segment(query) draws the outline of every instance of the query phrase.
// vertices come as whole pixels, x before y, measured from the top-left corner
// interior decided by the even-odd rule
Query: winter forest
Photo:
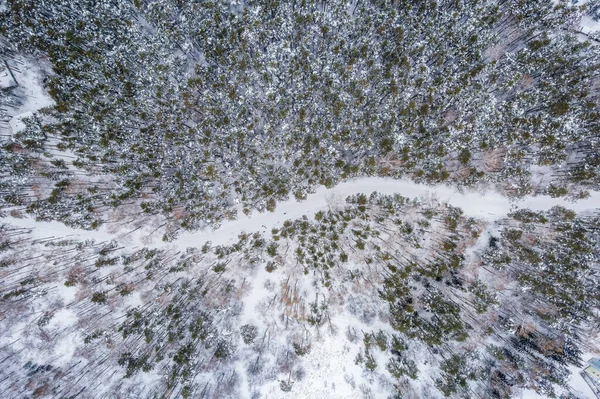
[[[0,0],[0,398],[304,399],[532,398],[595,399],[579,372],[590,357],[600,357],[600,0]]]

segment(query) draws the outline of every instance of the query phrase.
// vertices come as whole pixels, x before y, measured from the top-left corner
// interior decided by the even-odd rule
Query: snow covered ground
[[[0,72],[0,88],[6,88],[11,86],[15,84],[15,83],[10,74],[8,70],[9,69],[5,69],[1,71]]]
[[[241,214],[238,220],[228,221],[214,231],[183,232],[174,242],[166,243],[158,240],[162,233],[155,233],[154,242],[148,245],[147,234],[139,230],[132,233],[112,233],[105,225],[97,231],[88,231],[69,228],[58,222],[37,222],[29,217],[21,219],[6,217],[4,221],[20,227],[31,229],[35,238],[64,237],[102,241],[115,240],[132,248],[146,246],[161,248],[175,247],[182,250],[188,247],[199,247],[209,240],[214,245],[233,243],[241,232],[263,231],[268,234],[272,228],[280,226],[285,220],[299,218],[305,215],[312,217],[317,211],[330,209],[341,205],[347,196],[362,193],[368,194],[375,191],[386,194],[397,193],[406,197],[433,197],[463,209],[465,215],[493,222],[502,218],[508,213],[518,208],[528,208],[536,210],[544,210],[556,205],[561,205],[579,212],[600,209],[600,193],[592,192],[589,198],[572,203],[562,198],[553,198],[546,196],[531,196],[517,202],[492,191],[481,193],[469,191],[460,192],[456,189],[444,186],[428,186],[405,180],[396,180],[381,178],[363,178],[345,182],[333,188],[320,187],[304,201],[298,202],[293,199],[280,203],[273,213],[254,213],[248,216]],[[346,340],[325,331],[321,338],[313,343],[312,351],[305,360],[306,379],[295,384],[294,391],[297,398],[311,398],[320,396],[346,398],[359,394],[365,376],[361,374],[360,367],[355,365]],[[579,374],[579,369],[572,367],[572,389],[581,397],[593,399],[593,394]],[[270,398],[284,396],[276,381],[264,388],[263,393]],[[252,318],[260,296],[253,298],[250,294],[244,314],[246,319]],[[534,390],[524,390],[523,398],[542,398]],[[351,324],[346,321],[336,324],[340,335]],[[58,318],[61,323],[68,324],[73,322],[67,313]],[[268,277],[268,273],[262,271],[253,284],[259,286],[262,279]],[[378,397],[376,392],[371,392],[372,397]],[[251,294],[256,294],[254,289]]]
[[[329,189],[321,185],[314,194],[309,194],[306,200],[299,202],[293,199],[279,203],[273,213],[261,213],[255,212],[248,216],[239,212],[237,220],[224,222],[218,229],[182,233],[173,242],[163,243],[160,239],[162,232],[154,234],[154,242],[147,243],[146,234],[140,230],[133,233],[111,233],[106,226],[96,231],[88,231],[70,228],[58,222],[37,222],[29,218],[18,219],[11,217],[4,218],[5,221],[20,227],[33,229],[35,238],[62,237],[72,236],[78,239],[92,239],[101,241],[114,239],[132,246],[147,246],[157,248],[176,246],[181,249],[200,246],[209,241],[214,245],[221,245],[234,242],[240,233],[260,231],[270,232],[272,228],[281,226],[284,221],[296,219],[306,215],[310,217],[320,210],[327,210],[342,203],[347,196],[362,193],[370,194],[375,191],[384,194],[398,194],[411,198],[433,196],[441,201],[461,208],[466,216],[484,219],[491,222],[503,218],[508,213],[518,208],[528,208],[534,210],[546,210],[557,204],[578,212],[600,208],[600,192],[592,192],[589,198],[572,203],[562,198],[552,198],[548,196],[531,196],[519,201],[512,200],[492,191],[481,193],[470,191],[459,192],[457,189],[445,186],[431,186],[420,184],[407,180],[397,180],[375,177],[369,177],[347,181]]]
[[[600,31],[600,21],[596,21],[590,16],[586,15],[582,17],[580,25],[581,25],[581,31],[587,34],[598,31]],[[590,2],[589,0],[580,0],[573,3],[575,3],[580,6]]]
[[[14,134],[25,127],[22,121],[23,118],[31,116],[36,111],[54,104],[53,100],[46,92],[43,87],[43,77],[45,73],[40,67],[22,58],[19,64],[14,65],[12,71],[19,85],[15,90],[16,95],[23,99],[23,103],[16,109],[8,114],[13,115],[9,123],[9,133]],[[9,82],[9,75],[6,69],[0,73],[0,82]],[[14,82],[10,79],[11,84]]]
[[[584,379],[580,373],[582,370],[574,366],[570,366],[569,369],[571,373],[570,382],[570,386],[576,396],[581,399],[596,399],[596,397],[592,390]],[[527,390],[523,390],[522,395],[522,399],[542,399],[547,398],[530,389]],[[587,359],[592,356],[583,356],[583,359]]]
[[[581,24],[581,28],[582,32],[586,33],[590,33],[595,32],[600,30],[600,21],[595,21],[590,17],[585,15],[582,19]]]
[[[22,113],[12,117],[9,122],[9,129],[10,127],[9,133],[13,134],[17,133],[22,130],[26,127],[24,121],[23,123],[23,119],[33,116],[33,112],[32,111],[28,111],[23,113]]]

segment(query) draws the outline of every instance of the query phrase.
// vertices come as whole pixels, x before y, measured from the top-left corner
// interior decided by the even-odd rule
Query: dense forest
[[[600,203],[578,212],[568,208],[600,191],[600,32],[581,30],[582,20],[600,20],[600,1],[532,0],[331,0],[68,0],[0,0],[0,364],[0,398],[219,398],[304,397],[359,398],[514,398],[526,391],[553,398],[574,399],[581,393],[572,387],[573,372],[600,348]],[[261,217],[288,200],[304,201],[320,187],[332,188],[359,177],[386,178],[462,191],[490,191],[513,202],[510,213],[477,217],[432,196],[370,192],[347,196],[301,218],[284,217],[271,229],[261,225]],[[233,234],[223,246],[208,240],[185,246],[178,238],[185,233],[212,230],[249,216],[257,221],[251,230]],[[519,200],[539,197],[562,202],[542,209],[521,207]],[[160,235],[161,243],[131,239],[138,230]],[[51,221],[68,226],[52,235],[39,233]],[[76,231],[98,231],[97,239],[82,239]],[[31,106],[35,96],[49,96],[45,106]]]
[[[359,1],[354,2],[276,1],[220,2],[206,1],[70,1],[32,2],[11,0],[0,16],[0,30],[8,56],[14,51],[43,59],[50,67],[44,83],[56,104],[40,112],[2,148],[3,168],[2,206],[23,206],[38,219],[58,219],[83,228],[93,228],[106,221],[106,209],[132,204],[149,214],[162,214],[173,230],[201,228],[235,216],[238,202],[244,211],[273,209],[279,200],[294,196],[300,200],[318,184],[329,186],[353,176],[376,175],[468,186],[491,184],[508,195],[521,196],[535,191],[577,197],[598,186],[598,62],[596,39],[578,33],[577,20],[596,3],[579,8],[566,1]],[[66,163],[52,156],[55,150],[69,151],[76,156]],[[540,187],[532,181],[541,168],[548,178]]]

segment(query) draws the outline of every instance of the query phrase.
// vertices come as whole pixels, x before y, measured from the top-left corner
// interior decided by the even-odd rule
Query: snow
[[[33,112],[32,111],[28,111],[21,114],[12,117],[9,122],[10,133],[15,134],[19,132],[24,129],[26,127],[24,122],[23,121],[24,118],[27,118],[33,116]]]
[[[17,115],[30,111],[34,112],[45,107],[52,106],[54,102],[43,88],[42,78],[43,73],[41,68],[29,62],[25,62],[25,64],[19,68],[21,72],[13,71],[19,84],[19,88],[26,97],[25,101],[16,111]]]
[[[577,398],[582,399],[596,399],[596,397],[592,390],[587,383],[583,378],[580,373],[582,369],[574,366],[569,366],[569,370],[571,371],[571,375],[569,383],[570,388],[572,392]],[[539,394],[532,389],[527,389],[522,391],[521,399],[530,399],[547,398],[544,396]]]
[[[66,305],[68,305],[74,302],[75,302],[77,291],[78,291],[76,287],[72,286],[68,287],[63,284],[57,286],[57,290],[58,294]]]
[[[54,349],[54,354],[55,358],[53,364],[54,364],[60,367],[62,366],[66,366],[73,357],[78,346],[82,344],[81,340],[77,340],[71,335],[59,340]]]
[[[7,222],[12,225],[27,229],[31,229],[32,238],[38,240],[53,238],[87,240],[108,241],[115,237],[114,235],[107,233],[104,228],[97,231],[89,231],[71,228],[59,222],[53,221],[48,222],[44,221],[36,221],[28,217],[26,218],[15,218],[11,216],[3,217],[3,222]]]
[[[48,328],[62,328],[72,326],[76,324],[78,319],[75,313],[71,310],[66,308],[62,308],[56,312],[48,324]]]
[[[257,319],[256,317],[257,309],[262,301],[266,299],[269,295],[273,295],[270,289],[272,275],[265,270],[264,267],[258,267],[255,274],[252,278],[251,282],[246,281],[246,284],[250,284],[250,293],[245,297],[244,304],[244,309],[240,319],[241,321],[241,325],[248,324],[257,324]]]
[[[143,306],[144,302],[143,301],[140,293],[138,292],[133,292],[125,297],[125,306],[129,308],[139,307]]]
[[[0,88],[6,88],[11,86],[15,84],[15,83],[7,69],[4,69],[4,70],[0,72]]]
[[[40,67],[26,60],[22,60],[17,67],[11,68],[19,85],[13,92],[22,99],[23,103],[14,111],[13,116],[9,123],[9,132],[15,133],[21,130],[25,127],[21,120],[25,117],[31,116],[35,112],[45,107],[52,106],[54,102],[44,90],[42,81],[44,73]],[[8,69],[0,73],[0,86],[2,86],[4,81],[4,73],[8,74]]]
[[[581,369],[572,365],[568,367],[571,372],[571,378],[569,384],[578,398],[585,399],[596,399],[596,397],[592,390],[584,379],[581,375],[582,367]],[[581,356],[585,361],[593,357],[592,354],[585,354]]]
[[[581,31],[585,33],[591,33],[600,30],[600,21],[594,21],[592,17],[588,15],[584,15],[580,22],[581,27]],[[580,0],[572,2],[578,6],[582,6],[591,1],[589,0]]]
[[[523,390],[521,395],[520,398],[525,399],[540,399],[540,398],[544,399],[545,397],[539,394],[532,389],[525,389],[527,390]]]
[[[301,381],[294,381],[291,392],[282,392],[277,381],[264,389],[265,397],[274,399],[279,398],[286,399],[292,396],[299,399],[322,398],[341,399],[362,397],[359,387],[365,383],[361,365],[356,365],[354,361],[357,354],[356,345],[351,345],[344,335],[347,325],[340,325],[337,335],[333,335],[328,332],[321,334],[320,342],[313,341],[310,352],[301,358],[301,363],[306,375]],[[376,398],[384,398],[389,395],[381,393],[372,397]]]
[[[500,219],[512,210],[514,205],[535,210],[544,210],[556,205],[561,205],[576,211],[581,211],[600,207],[600,193],[594,192],[587,199],[572,203],[563,198],[553,198],[545,196],[528,197],[517,203],[494,191],[482,193],[471,191],[460,192],[455,188],[442,185],[432,186],[416,183],[409,180],[398,180],[376,177],[367,177],[347,181],[329,189],[321,186],[305,200],[299,203],[293,199],[279,203],[274,213],[254,213],[249,216],[240,213],[237,220],[224,222],[218,230],[210,232],[186,232],[181,234],[176,241],[178,245],[189,246],[197,246],[208,240],[217,245],[225,244],[235,239],[242,232],[261,230],[269,232],[272,228],[280,226],[285,220],[293,220],[306,215],[310,218],[318,211],[333,208],[337,202],[351,195],[362,193],[369,194],[376,191],[382,194],[398,194],[411,198],[425,196],[434,196],[441,201],[463,209],[464,215],[492,221]]]
[[[347,181],[329,189],[322,186],[300,203],[293,199],[279,203],[273,213],[253,213],[248,216],[240,213],[237,220],[224,222],[218,229],[182,233],[173,242],[167,243],[160,241],[148,244],[143,231],[121,234],[109,232],[107,226],[103,226],[98,230],[92,231],[70,228],[58,222],[37,222],[29,218],[19,219],[5,216],[4,221],[16,226],[32,229],[33,237],[39,239],[53,237],[69,237],[82,240],[108,241],[115,239],[124,244],[157,248],[176,247],[183,250],[189,247],[198,247],[209,241],[214,245],[223,245],[235,242],[240,233],[258,231],[269,232],[274,228],[281,226],[285,220],[293,220],[306,215],[310,218],[318,211],[331,209],[348,196],[363,193],[369,194],[376,191],[382,194],[399,194],[409,198],[434,196],[439,200],[462,209],[465,216],[479,218],[491,222],[503,218],[510,212],[518,208],[528,208],[534,210],[546,210],[556,205],[560,205],[578,212],[600,208],[600,192],[591,192],[588,198],[573,203],[564,198],[554,198],[542,195],[526,197],[522,200],[517,202],[490,190],[483,193],[464,190],[460,192],[455,188],[442,185],[432,186],[417,183],[407,180],[397,180],[386,178],[369,177]]]
[[[581,24],[581,31],[588,34],[593,32],[600,31],[600,21],[594,21],[591,17],[586,15],[586,16],[582,17],[580,24]]]
[[[188,247],[198,247],[208,241],[220,246],[235,241],[240,233],[260,230],[268,234],[272,228],[280,226],[285,220],[299,218],[306,214],[310,219],[318,210],[334,209],[341,205],[347,196],[362,193],[398,194],[411,198],[417,197],[434,198],[463,209],[465,215],[482,219],[487,226],[472,251],[486,244],[496,227],[493,223],[519,207],[542,211],[558,204],[577,211],[583,211],[600,208],[600,193],[592,192],[589,198],[572,203],[564,199],[545,196],[529,196],[517,202],[494,191],[478,192],[458,189],[446,186],[428,186],[404,180],[370,177],[348,181],[330,189],[320,187],[301,202],[290,200],[280,203],[273,213],[253,213],[248,216],[241,214],[238,220],[224,222],[217,230],[184,233],[171,243],[158,242],[147,246],[144,232],[140,230],[132,233],[115,233],[106,225],[95,231],[74,229],[57,222],[37,222],[30,218],[5,217],[2,221],[32,230],[33,239],[64,238],[84,240],[107,241],[115,240],[128,247],[145,246],[184,250]],[[371,331],[387,327],[378,321],[367,326],[345,308],[332,310],[332,324],[335,328],[335,333],[326,325],[320,327],[317,334],[313,334],[309,353],[300,357],[296,366],[304,369],[304,378],[295,381],[291,392],[283,392],[279,385],[279,380],[286,380],[289,376],[280,374],[272,382],[260,387],[261,393],[268,398],[312,398],[316,397],[339,398],[364,397],[363,388],[370,387],[369,395],[374,398],[385,397],[388,383],[384,369],[385,359],[381,359],[375,348],[373,354],[378,364],[377,381],[370,381],[376,377],[354,362],[362,341],[350,342],[345,332],[349,326],[359,331]],[[267,356],[276,356],[279,349],[289,347],[289,343],[284,340],[290,335],[283,332],[271,309],[264,306],[272,296],[278,294],[284,277],[280,268],[269,274],[260,261],[258,266],[249,273],[240,324],[256,324],[261,332],[268,328],[276,344]],[[48,348],[48,353],[39,353],[27,349],[27,343],[16,343],[41,364],[50,360],[60,365],[68,365],[82,339],[75,334],[66,332],[56,343]],[[77,317],[68,307],[57,311],[47,328],[56,331],[76,331]],[[571,387],[582,398],[594,398],[577,368],[572,368]],[[67,306],[75,299],[76,288],[59,287],[58,294]],[[139,292],[123,298],[127,307],[139,306],[142,302]],[[306,283],[300,288],[303,298],[314,298],[315,291]],[[532,390],[523,390],[522,398],[535,398],[542,397]],[[252,382],[243,377],[242,386],[257,388]],[[14,341],[19,335],[1,338],[0,343]],[[426,365],[418,364],[421,373]],[[242,367],[241,361],[235,367]],[[11,329],[16,334],[19,329]]]

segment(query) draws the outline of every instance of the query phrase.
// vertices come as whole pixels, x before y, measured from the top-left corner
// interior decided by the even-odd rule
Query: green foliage
[[[213,271],[216,273],[222,273],[225,271],[226,267],[226,263],[220,262],[219,262],[213,267]]]
[[[455,354],[441,363],[440,369],[443,373],[441,379],[436,380],[436,387],[447,397],[451,396],[457,392],[466,390],[468,380],[474,380],[476,377],[473,371],[469,370],[468,364],[468,360],[464,357]]]
[[[285,380],[280,380],[280,389],[284,392],[291,392],[293,387],[293,382],[283,381]]]
[[[386,368],[391,375],[396,379],[400,379],[405,376],[406,376],[414,380],[418,377],[418,369],[414,361],[400,356],[399,358],[394,357],[387,363]]]
[[[244,343],[248,345],[252,343],[257,336],[258,334],[258,328],[252,325],[247,324],[242,326],[241,326],[240,330],[242,338],[244,342]]]
[[[91,297],[91,301],[98,304],[105,304],[107,300],[107,296],[105,292],[94,292]]]
[[[26,294],[28,291],[28,290],[23,288],[19,288],[19,289],[14,290],[7,293],[3,294],[2,298],[3,300],[7,300],[13,298]]]
[[[474,295],[474,299],[475,309],[478,313],[484,313],[488,310],[490,306],[497,303],[495,294],[489,290],[487,286],[480,280],[477,280],[471,284],[468,289]]]
[[[292,345],[295,353],[299,356],[303,356],[307,354],[310,350],[310,345],[308,344],[303,344],[305,345],[295,342]]]
[[[272,257],[273,257],[277,255],[277,252],[278,244],[274,242],[267,246],[267,253]]]
[[[126,352],[121,355],[118,361],[118,364],[126,368],[126,372],[125,377],[127,378],[131,377],[141,370],[147,372],[151,370],[153,366],[149,362],[149,357],[146,355],[138,357],[133,356],[130,352]]]
[[[510,230],[506,230],[503,234],[507,239],[511,241],[515,241],[520,240],[523,234],[523,232],[522,230],[514,229],[508,229]]]
[[[458,158],[461,163],[465,165],[468,164],[471,159],[472,155],[470,151],[466,148],[465,148],[461,150],[461,151]]]
[[[561,116],[566,114],[569,112],[570,108],[569,104],[566,102],[556,102],[558,103],[551,104],[549,110],[550,113],[555,116]]]

